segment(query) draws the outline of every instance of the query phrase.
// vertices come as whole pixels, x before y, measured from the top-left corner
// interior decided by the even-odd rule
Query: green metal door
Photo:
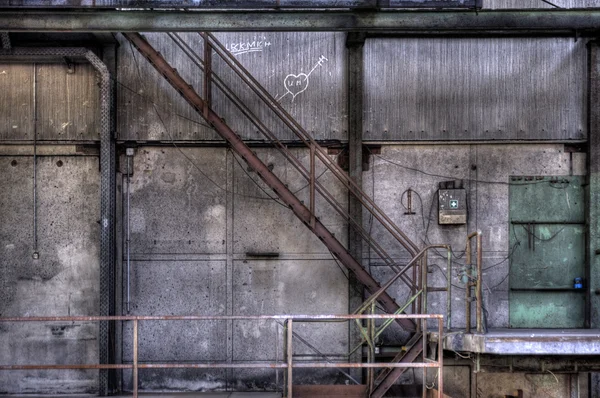
[[[510,325],[515,328],[580,328],[584,327],[585,289],[573,287],[575,278],[585,278],[585,249],[584,178],[579,176],[562,176],[560,177],[511,177],[509,192],[510,220],[510,250],[509,291]]]

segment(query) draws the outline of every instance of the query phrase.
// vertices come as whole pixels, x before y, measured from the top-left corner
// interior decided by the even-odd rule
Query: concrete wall
[[[508,326],[508,177],[512,175],[560,175],[585,174],[583,154],[566,152],[563,144],[509,145],[474,145],[465,141],[509,139],[586,140],[585,42],[568,39],[404,40],[369,40],[366,45],[367,77],[365,131],[368,140],[389,141],[364,174],[364,187],[391,217],[416,243],[450,243],[460,257],[466,233],[479,229],[483,231],[486,296],[490,327]],[[199,141],[204,145],[221,144],[221,140],[123,40],[118,51],[118,138],[141,143],[133,159],[130,212],[126,210],[125,158],[121,156],[119,181],[120,232],[123,237],[128,216],[131,222],[130,314],[150,315],[179,314],[244,315],[294,313],[348,313],[348,281],[325,247],[285,208],[268,196],[273,195],[244,164],[220,145],[205,147],[172,146],[171,141]],[[46,156],[39,158],[39,260],[32,260],[32,156],[13,157],[14,148],[0,156],[1,277],[3,289],[0,315],[90,315],[98,313],[99,171],[96,157]],[[320,139],[346,140],[345,35],[337,33],[287,33],[250,36],[233,33],[218,35],[232,52],[304,127]],[[150,322],[140,325],[140,361],[271,360],[282,359],[281,327],[272,323],[224,322],[167,323]],[[38,139],[43,140],[97,140],[97,85],[92,69],[78,65],[74,74],[67,74],[63,65],[37,65]],[[98,361],[95,324],[61,325],[1,326],[0,363],[57,363]],[[274,371],[145,371],[140,372],[141,387],[150,390],[273,390],[279,388]],[[0,72],[0,136],[5,142],[33,139],[33,65],[2,65]],[[35,372],[0,373],[0,392],[85,392],[97,389],[96,372]],[[465,178],[469,204],[469,223],[462,227],[438,227],[434,197],[439,181]],[[345,325],[299,325],[296,331],[328,358],[342,358],[348,347],[348,333]],[[195,64],[186,60],[164,34],[146,35],[199,91],[203,80]],[[281,139],[292,139],[290,132],[277,123],[232,74],[216,61],[215,69]],[[309,202],[306,184],[273,149],[254,149],[304,202]],[[215,91],[215,107],[244,138],[258,140],[255,130]],[[318,210],[322,222],[345,243],[347,224],[319,199]],[[297,371],[297,383],[344,383],[347,379],[336,371]],[[464,326],[463,292],[454,278],[453,327]],[[407,261],[407,256],[365,217],[367,225],[396,259]],[[391,275],[378,259],[365,252],[365,259],[374,275],[383,282]],[[127,313],[126,257],[119,260],[122,312]],[[131,324],[122,325],[122,359],[131,362]],[[409,187],[419,194],[413,199],[416,215],[404,215],[402,195]],[[401,140],[465,140],[455,145],[398,145]],[[440,270],[446,263],[433,255],[431,285],[445,285]],[[326,172],[320,178],[344,204],[346,192]],[[287,90],[284,81],[311,73],[308,85]],[[430,312],[443,312],[446,304],[443,294],[430,296]],[[401,303],[408,297],[408,289],[397,283],[391,294]],[[400,332],[394,325],[384,337],[386,343],[400,343]],[[198,35],[181,36],[201,55],[202,46]],[[298,344],[296,354],[318,358],[310,348]],[[123,388],[131,389],[131,374],[123,371]],[[293,148],[293,152],[307,165],[307,151]],[[278,253],[277,258],[250,255],[269,252]],[[461,381],[455,391],[465,391]]]
[[[456,256],[455,266],[464,263],[463,253],[467,234],[480,229],[483,235],[483,267],[488,268],[483,275],[485,286],[484,296],[489,313],[489,327],[508,327],[508,309],[509,231],[508,202],[509,176],[585,174],[585,154],[565,152],[564,145],[552,144],[522,145],[391,145],[383,147],[381,155],[373,155],[372,169],[364,174],[367,191],[373,192],[376,201],[409,237],[420,244],[450,243]],[[469,213],[467,225],[455,226],[440,226],[437,222],[437,191],[439,182],[463,178],[467,195]],[[453,327],[464,327],[464,290],[455,273],[451,280],[455,286],[452,290]],[[429,278],[429,286],[445,286],[446,282],[440,270],[446,270],[445,252],[430,256],[429,263],[435,270]],[[446,306],[445,293],[431,293],[429,301],[429,310],[433,313],[444,313]],[[391,277],[390,271],[374,256],[370,259],[372,272],[384,279]],[[412,195],[415,215],[405,215],[406,196],[401,195],[410,188],[419,196]],[[400,283],[396,283],[397,296],[407,300],[410,291]],[[398,254],[406,262],[408,258]]]
[[[231,315],[348,313],[347,280],[326,249],[289,210],[267,196],[272,195],[253,173],[226,149],[204,148],[140,147],[133,159],[133,174],[130,181],[131,285],[131,315]],[[232,322],[147,322],[140,326],[140,361],[267,361],[282,360],[282,327],[273,322],[236,321]],[[151,390],[195,390],[236,388],[240,390],[281,389],[283,379],[276,385],[274,371],[168,371],[141,371],[139,387]],[[296,332],[329,357],[338,357],[348,351],[346,325],[298,324]],[[256,151],[303,198],[307,193],[306,184],[299,180],[286,161],[269,149]],[[335,371],[311,372],[297,372],[307,382],[326,382],[339,378]],[[338,217],[324,213],[323,222],[344,241],[345,225]],[[124,361],[131,361],[131,325],[124,325]],[[296,354],[315,355],[311,350],[299,343]],[[247,253],[277,253],[278,258],[254,257]],[[339,200],[344,201],[344,192],[333,184],[332,188]],[[130,373],[124,372],[124,387],[130,390]],[[126,210],[127,188],[125,179],[123,205]],[[306,152],[296,151],[298,156],[306,159]],[[123,291],[127,291],[125,274]],[[122,312],[126,313],[126,298]]]
[[[47,156],[38,158],[37,219],[39,260],[33,259],[33,162],[30,156],[5,156],[0,156],[0,179],[2,186],[0,197],[0,214],[3,221],[0,225],[0,316],[58,316],[97,315],[99,310],[99,225],[99,178],[97,157]],[[32,324],[2,324],[0,328],[0,362],[4,364],[49,364],[98,363],[97,323],[44,322]],[[97,390],[97,371],[37,371],[0,371],[0,393],[70,393],[93,392]]]

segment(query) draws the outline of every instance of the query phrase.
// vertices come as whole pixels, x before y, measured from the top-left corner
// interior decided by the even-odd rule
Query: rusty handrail
[[[333,209],[348,222],[353,229],[358,232],[365,241],[373,250],[393,271],[398,272],[399,268],[380,244],[373,239],[364,227],[350,216],[346,208],[336,200],[329,190],[315,178],[314,168],[309,171],[274,134],[244,103],[210,67],[205,69],[206,57],[202,58],[176,33],[167,33],[173,41],[192,61],[205,75],[205,81],[210,80],[242,113],[274,146],[309,183],[311,196],[310,200],[311,220],[312,227],[316,220],[314,216],[315,197],[313,192],[318,192]],[[401,279],[414,292],[416,287],[410,279],[403,275]],[[311,163],[314,167],[315,162],[315,146],[309,143],[311,150]],[[204,41],[209,36],[203,35]],[[210,73],[211,79],[206,78]]]
[[[201,37],[209,37],[211,46],[219,56],[261,99],[298,138],[308,147],[314,146],[316,150],[316,155],[321,161],[368,210],[412,256],[416,255],[418,251],[418,247],[375,203],[338,165],[331,161],[323,149],[304,129],[260,84],[245,68],[238,60],[233,57],[221,43],[210,32],[200,33]]]
[[[425,375],[428,368],[438,368],[438,378],[439,398],[443,398],[443,374],[443,349],[442,344],[438,344],[438,361],[433,361],[426,358],[426,350],[423,350],[423,361],[419,363],[389,363],[373,362],[374,356],[370,356],[370,361],[366,363],[336,362],[293,362],[293,324],[299,322],[315,322],[345,320],[368,320],[371,324],[371,337],[374,333],[374,321],[378,319],[411,319],[420,320],[424,333],[424,343],[426,343],[427,320],[435,318],[438,322],[438,332],[441,339],[443,331],[444,316],[437,314],[378,314],[360,315],[352,314],[350,315],[269,315],[247,316],[199,316],[195,315],[185,316],[62,316],[40,317],[8,317],[0,318],[0,323],[19,322],[91,322],[114,321],[133,321],[133,351],[132,364],[68,364],[52,365],[48,364],[36,365],[29,364],[11,365],[1,364],[0,370],[52,370],[131,369],[133,382],[133,397],[138,398],[138,370],[143,369],[157,369],[188,368],[203,369],[226,368],[259,368],[286,369],[284,384],[287,393],[284,397],[293,398],[293,368],[365,368],[369,369],[380,368],[422,368]],[[139,363],[139,352],[138,325],[140,321],[204,321],[253,320],[258,321],[271,320],[275,321],[284,320],[283,336],[285,340],[284,348],[285,362],[254,362],[234,363],[209,361],[193,363]]]
[[[477,333],[483,333],[482,308],[482,302],[483,298],[482,291],[482,232],[479,230],[468,234],[466,242],[466,262],[465,260],[467,282],[466,280],[466,333],[471,333],[471,302],[472,298],[471,293],[471,287],[475,287],[476,301],[476,327]],[[476,276],[473,278],[472,265],[472,251],[471,240],[476,237]]]

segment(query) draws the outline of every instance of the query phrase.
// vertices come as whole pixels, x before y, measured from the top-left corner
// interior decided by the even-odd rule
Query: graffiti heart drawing
[[[287,92],[292,95],[292,100],[299,94],[305,91],[308,87],[308,75],[304,73],[297,74],[299,75],[291,74],[287,75],[284,81],[284,85]]]

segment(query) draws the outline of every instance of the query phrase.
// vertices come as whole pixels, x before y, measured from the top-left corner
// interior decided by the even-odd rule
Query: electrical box
[[[464,189],[462,180],[440,182],[438,194],[438,206],[439,214],[438,223],[441,225],[461,225],[467,223],[467,217],[466,190]]]

